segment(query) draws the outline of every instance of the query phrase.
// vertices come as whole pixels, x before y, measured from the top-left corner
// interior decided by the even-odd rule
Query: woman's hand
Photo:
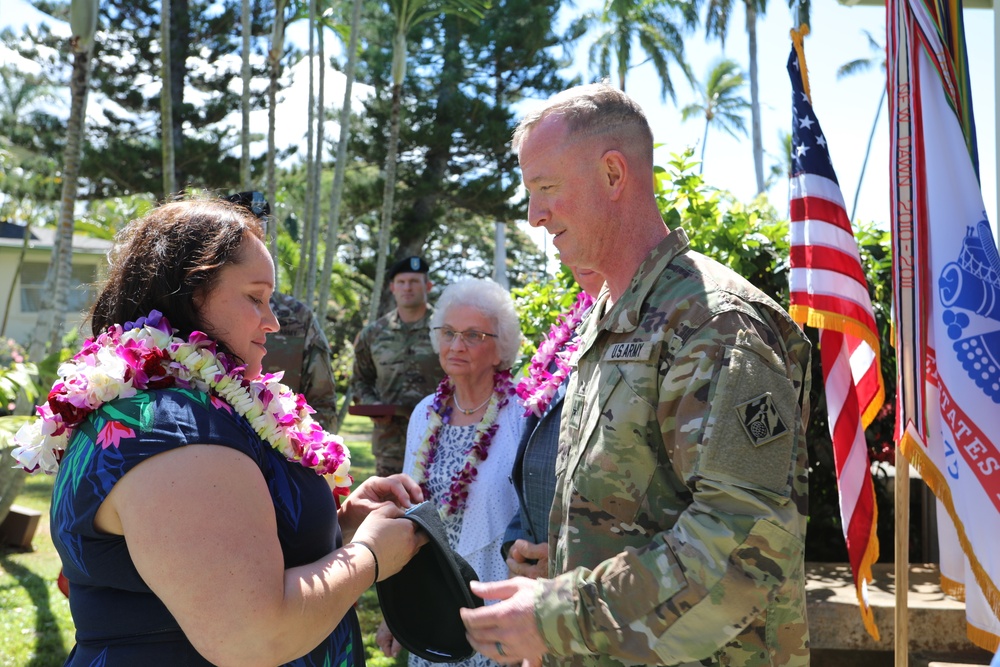
[[[376,643],[385,656],[395,658],[399,653],[402,648],[401,644],[397,641],[388,628],[384,619],[376,631]]]
[[[385,503],[370,512],[358,528],[352,539],[366,544],[374,551],[378,564],[378,582],[398,573],[402,568],[428,540],[426,533],[419,531],[417,523],[403,518],[403,510],[391,503]]]
[[[341,528],[346,536],[352,535],[357,528],[370,512],[389,502],[398,508],[405,509],[423,501],[423,494],[418,484],[409,476],[402,474],[396,474],[388,477],[370,477],[359,485],[344,501],[338,513]]]

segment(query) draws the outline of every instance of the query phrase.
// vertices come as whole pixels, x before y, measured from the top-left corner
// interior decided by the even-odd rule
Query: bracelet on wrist
[[[375,551],[373,547],[365,541],[358,540],[354,540],[350,543],[362,546],[370,552],[373,559],[374,567],[374,577],[373,584],[378,582],[379,578],[379,562]]]

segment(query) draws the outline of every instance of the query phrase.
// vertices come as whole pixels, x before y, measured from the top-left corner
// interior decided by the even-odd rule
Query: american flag
[[[828,415],[837,475],[842,523],[862,616],[866,629],[877,640],[879,635],[867,597],[867,586],[872,578],[871,566],[879,555],[876,527],[877,512],[864,430],[879,411],[885,397],[880,367],[879,342],[876,324],[857,245],[825,139],[811,105],[801,35],[793,32],[794,43],[787,66],[793,88],[792,169],[790,188],[791,246],[790,313],[797,322],[819,328],[819,342]]]

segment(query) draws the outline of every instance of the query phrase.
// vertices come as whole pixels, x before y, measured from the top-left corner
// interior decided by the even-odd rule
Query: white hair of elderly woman
[[[499,370],[508,370],[517,359],[522,338],[519,321],[511,295],[493,280],[469,278],[460,280],[446,287],[437,301],[430,321],[432,346],[435,352],[441,352],[437,333],[434,329],[442,326],[449,309],[455,306],[465,306],[475,308],[490,320],[494,328],[497,350],[501,360]]]

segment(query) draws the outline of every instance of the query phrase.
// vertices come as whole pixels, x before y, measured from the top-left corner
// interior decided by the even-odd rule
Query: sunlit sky
[[[855,76],[837,78],[837,68],[853,59],[873,56],[865,31],[884,44],[885,9],[868,6],[845,7],[831,0],[813,3],[812,33],[804,42],[814,107],[828,142],[849,212],[852,206],[867,143],[884,83],[884,73],[878,68]],[[766,169],[780,154],[779,130],[790,130],[790,87],[785,67],[791,43],[788,34],[793,23],[786,3],[774,1],[768,13],[758,21],[758,61],[764,149]],[[979,140],[982,191],[987,212],[996,212],[995,84],[994,23],[991,11],[966,9],[965,13],[974,106]],[[664,145],[656,150],[657,163],[664,164],[672,153],[693,145],[698,156],[705,124],[699,118],[682,123],[679,108],[698,99],[677,70],[673,71],[678,103],[660,100],[660,84],[649,64],[633,68],[627,79],[627,91],[643,106],[652,125],[656,142]],[[750,138],[734,138],[713,129],[708,137],[704,176],[707,183],[732,191],[740,200],[749,200],[756,193]],[[883,108],[857,206],[857,218],[889,224],[889,156],[887,112]],[[696,77],[703,81],[714,62],[724,55],[747,67],[748,53],[742,2],[736,5],[724,51],[718,41],[707,41],[699,31],[686,41],[686,54]],[[38,18],[25,0],[3,0],[0,25],[20,26]],[[575,62],[568,74],[582,74],[587,81],[594,77],[587,64],[587,41],[583,41],[576,50]],[[303,93],[306,76],[303,70],[296,77],[297,92],[285,92],[287,111],[297,114],[304,105],[296,101]],[[285,133],[280,146],[302,141],[303,122],[279,122],[279,129]],[[597,0],[581,0],[572,7],[566,6],[560,15],[563,26],[572,16],[599,5]],[[787,185],[780,181],[769,191],[770,200],[781,212],[786,209]],[[338,108],[342,87],[328,83],[328,98]],[[266,112],[254,117],[252,131],[266,133]],[[305,46],[301,26],[293,26],[288,37]],[[533,234],[543,244],[542,235]]]

